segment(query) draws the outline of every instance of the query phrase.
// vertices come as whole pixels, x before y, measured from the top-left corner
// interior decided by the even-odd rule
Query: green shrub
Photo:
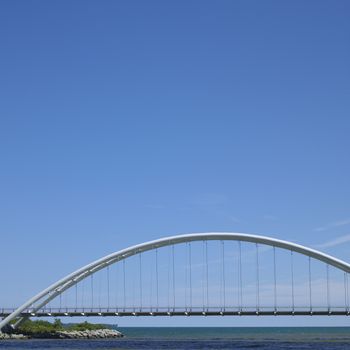
[[[33,321],[29,320],[24,321],[18,328],[19,332],[24,334],[45,333],[52,333],[57,331],[64,330],[64,328],[60,320],[59,319],[55,319],[54,323],[49,323],[51,322],[41,320]]]
[[[33,321],[29,319],[25,321],[18,327],[17,332],[28,335],[35,334],[54,333],[57,331],[74,331],[95,330],[109,328],[107,325],[97,324],[92,324],[87,322],[72,324],[67,324],[69,325],[62,324],[61,320],[55,319],[53,323],[47,321],[39,320]]]
[[[100,329],[109,328],[105,325],[99,324],[92,324],[85,321],[85,322],[82,323],[72,324],[66,327],[66,330],[73,331],[77,331],[92,330],[96,330]]]

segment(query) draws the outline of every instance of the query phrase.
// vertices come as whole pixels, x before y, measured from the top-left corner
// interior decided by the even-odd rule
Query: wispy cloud
[[[315,248],[322,249],[328,248],[340,245],[346,243],[350,242],[350,234],[348,234],[336,238],[332,240],[316,245],[315,244]]]
[[[240,220],[236,217],[232,215],[228,215],[228,218],[232,221],[230,222],[236,223],[240,223]]]
[[[330,223],[324,226],[318,227],[314,229],[314,231],[319,232],[328,230],[334,228],[343,226],[348,225],[350,224],[350,219],[343,219],[345,220],[341,220]]]
[[[193,201],[193,204],[198,207],[214,207],[221,206],[225,205],[228,201],[228,197],[226,195],[218,193],[207,193],[196,196]]]

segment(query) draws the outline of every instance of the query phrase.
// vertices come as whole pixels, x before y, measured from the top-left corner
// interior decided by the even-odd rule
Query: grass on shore
[[[18,334],[19,333],[28,335],[32,334],[49,333],[54,333],[58,331],[81,331],[92,330],[105,329],[109,327],[107,325],[97,324],[93,324],[86,322],[70,324],[62,324],[61,320],[57,319],[52,323],[47,321],[39,320],[33,321],[28,319],[21,324],[17,329]]]

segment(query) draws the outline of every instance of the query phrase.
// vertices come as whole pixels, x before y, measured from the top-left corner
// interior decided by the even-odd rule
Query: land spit
[[[0,340],[16,339],[16,340],[32,338],[31,339],[39,338],[42,339],[100,339],[115,338],[119,338],[125,336],[121,332],[111,329],[98,329],[96,330],[70,331],[62,331],[46,332],[34,333],[26,335],[22,334],[14,334],[0,333]]]
[[[22,334],[9,334],[0,332],[0,340],[5,340],[12,339],[19,340],[24,339],[28,339],[28,336],[26,336]]]

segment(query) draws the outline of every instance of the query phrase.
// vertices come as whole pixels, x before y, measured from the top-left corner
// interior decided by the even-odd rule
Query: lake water
[[[125,338],[110,340],[40,340],[0,341],[0,349],[180,349],[233,349],[238,350],[257,349],[261,350],[294,349],[341,350],[350,349],[350,328],[346,327],[326,328],[269,328],[218,328],[214,327],[168,328],[124,328],[120,327],[120,331],[125,334]]]

